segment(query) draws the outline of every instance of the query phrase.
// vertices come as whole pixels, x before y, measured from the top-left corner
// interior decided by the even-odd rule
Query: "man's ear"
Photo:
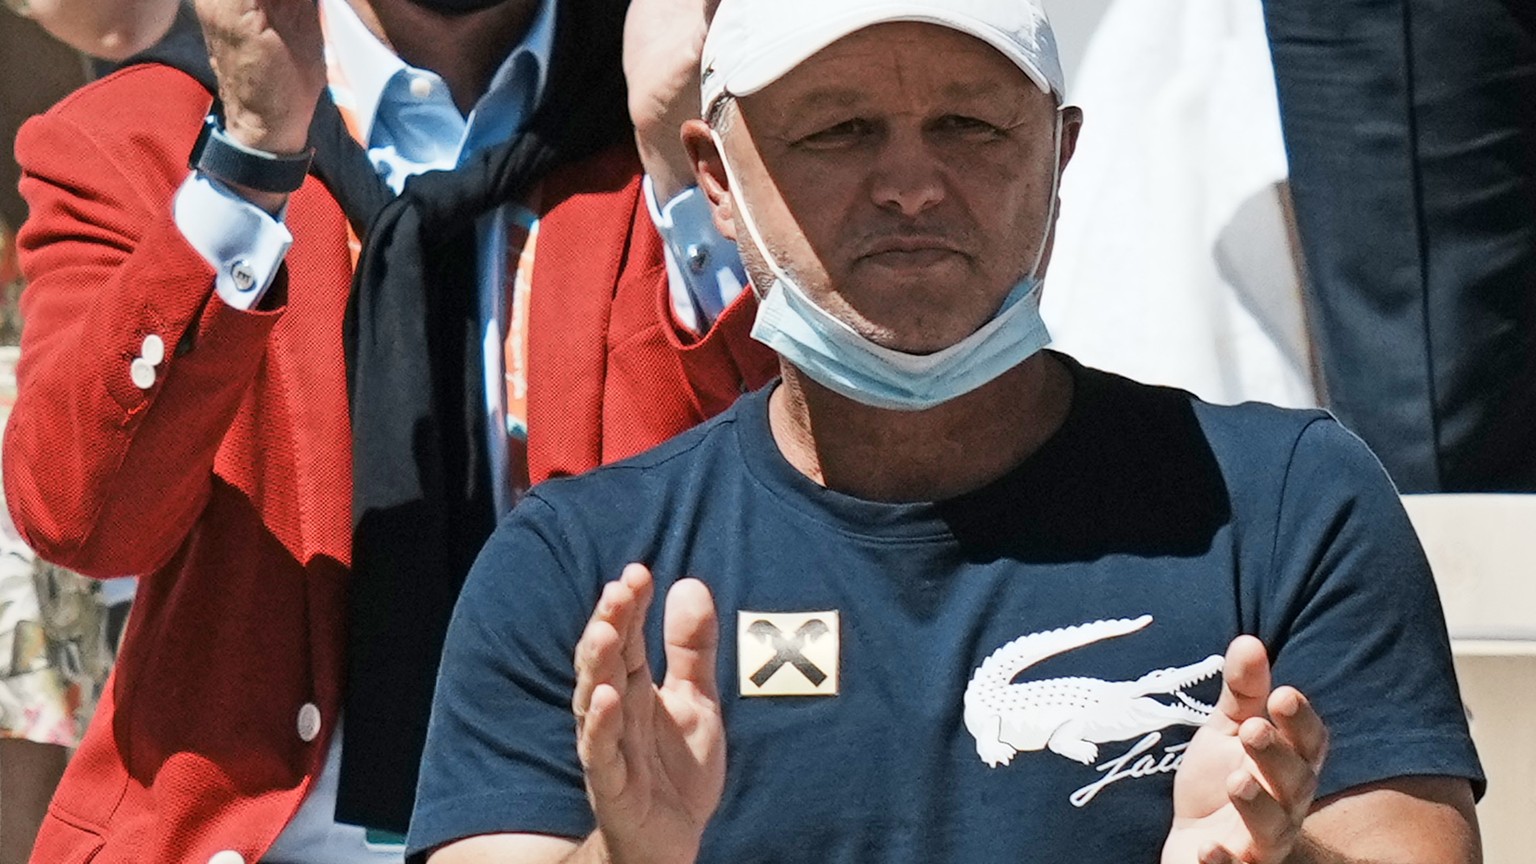
[[[1079,107],[1070,105],[1062,108],[1062,125],[1061,169],[1064,171],[1075,152],[1084,120],[1083,111]]]
[[[681,130],[683,144],[694,173],[696,183],[710,202],[714,224],[722,236],[735,242],[739,242],[734,211],[734,199],[731,194],[729,176],[725,169],[723,160],[709,126],[703,120],[693,119],[684,123]]]

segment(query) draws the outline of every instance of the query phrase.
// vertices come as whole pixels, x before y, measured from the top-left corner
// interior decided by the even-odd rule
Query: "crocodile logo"
[[[1100,621],[1023,636],[1004,645],[986,658],[970,679],[964,697],[964,723],[975,740],[978,754],[989,767],[1007,766],[1018,752],[1049,750],[1087,766],[1098,758],[1098,744],[1137,738],[1173,725],[1201,726],[1215,709],[1186,695],[1184,690],[1220,674],[1224,658],[1216,654],[1188,666],[1153,671],[1133,681],[1106,681],[1082,676],[1012,683],[1021,672],[1053,656],[1144,629],[1154,621],[1149,614],[1137,618]]]

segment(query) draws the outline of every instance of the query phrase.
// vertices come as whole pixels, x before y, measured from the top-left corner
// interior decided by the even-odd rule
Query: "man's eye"
[[[873,124],[863,120],[855,119],[842,122],[807,135],[795,142],[797,146],[813,148],[823,148],[845,146],[863,139],[873,131]]]
[[[977,118],[960,115],[945,115],[934,124],[937,131],[975,137],[995,138],[1003,135],[1003,130],[992,124]]]

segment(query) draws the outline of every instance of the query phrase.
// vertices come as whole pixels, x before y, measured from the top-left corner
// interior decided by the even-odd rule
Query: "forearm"
[[[1429,852],[1423,850],[1401,849],[1389,855],[1374,855],[1362,856],[1343,853],[1316,838],[1304,833],[1285,864],[1481,864],[1481,854],[1473,848],[1466,848],[1460,854],[1441,850]]]
[[[1345,855],[1332,849],[1309,834],[1303,833],[1285,864],[1388,864],[1388,862],[1369,861]]]
[[[583,843],[561,862],[561,864],[693,864],[697,857],[697,844],[683,848],[671,847],[659,855],[642,852],[638,854],[616,854],[609,849],[607,841],[602,831],[598,830],[589,835]]]
[[[17,146],[28,174],[21,185],[33,212],[18,238],[29,286],[21,301],[27,322],[18,377],[18,400],[7,431],[6,482],[10,506],[27,540],[48,558],[93,575],[145,572],[172,554],[206,499],[214,457],[242,401],[259,373],[276,313],[246,313],[226,307],[213,296],[214,270],[186,243],[168,209],[176,175],[137,177],[119,169],[111,150],[96,147],[89,133],[63,117],[50,116],[25,128]]]
[[[608,852],[605,842],[600,831],[595,831],[579,846],[564,859],[560,864],[612,864],[613,859]]]
[[[73,328],[45,313],[29,321],[15,409],[5,438],[6,487],[18,525],[30,543],[46,557],[93,576],[152,570],[175,550],[207,498],[215,456],[250,386],[256,380],[274,316],[237,312],[210,300],[211,285],[202,285],[206,307],[182,328],[137,323],[114,307],[89,310]],[[163,344],[164,359],[150,369],[138,354],[151,334]],[[52,287],[45,281],[28,288],[40,303]],[[184,356],[174,357],[178,344],[198,345]]]
[[[1301,836],[1286,864],[1482,864],[1481,844],[1470,784],[1460,778],[1410,777],[1388,781],[1348,793],[1313,811],[1304,824]]]

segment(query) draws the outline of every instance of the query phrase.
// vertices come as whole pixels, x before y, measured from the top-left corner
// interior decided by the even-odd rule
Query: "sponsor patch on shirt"
[[[838,611],[791,613],[763,613],[739,611],[737,638],[740,692],[743,697],[834,696],[839,693],[840,620]]]

